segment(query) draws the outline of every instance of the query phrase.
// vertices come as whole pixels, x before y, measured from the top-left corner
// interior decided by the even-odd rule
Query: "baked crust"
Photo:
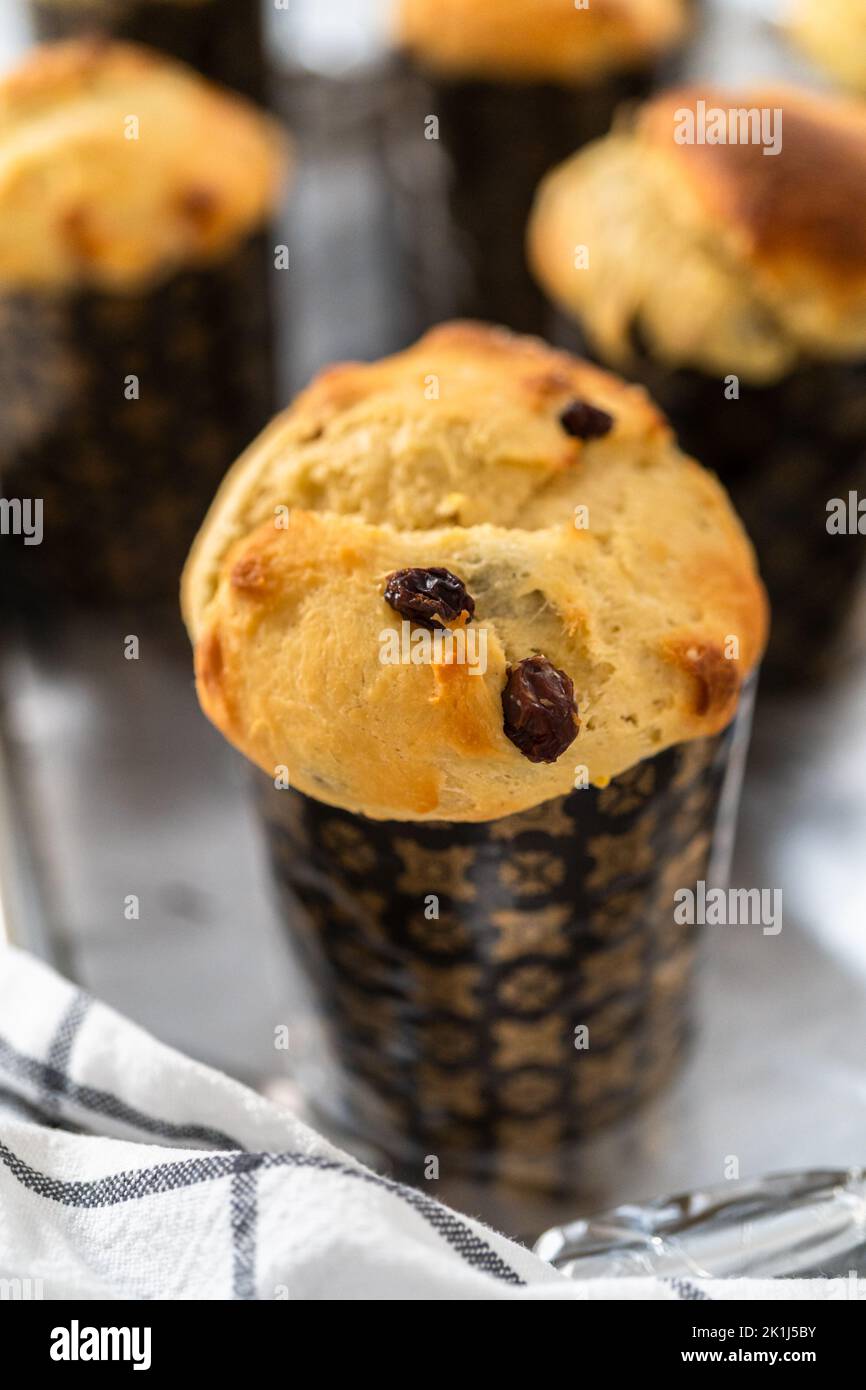
[[[814,62],[842,85],[866,96],[866,9],[861,0],[794,0],[789,12],[788,29],[793,39]]]
[[[489,820],[571,791],[579,765],[597,785],[668,745],[720,731],[735,713],[740,683],[759,659],[766,633],[766,605],[750,545],[719,482],[680,452],[665,421],[642,390],[533,340],[471,323],[438,327],[405,353],[371,364],[348,364],[327,370],[261,435],[231,471],[214,501],[188,562],[182,584],[184,614],[195,648],[197,689],[203,710],[226,737],[272,776],[286,767],[291,785],[324,802],[385,819]],[[476,605],[471,627],[486,634],[486,672],[445,660],[413,664],[382,664],[382,633],[400,631],[401,619],[383,600],[386,577],[398,568],[445,567],[464,581]],[[575,681],[582,726],[576,742],[553,764],[532,764],[503,732],[502,693],[509,666],[540,653]],[[558,417],[575,397],[606,411],[615,421],[609,435],[585,441],[567,434]]]
[[[804,358],[859,359],[866,353],[866,104],[783,88],[739,91],[693,87],[666,92],[641,109],[633,122],[583,150],[549,174],[539,190],[528,233],[529,256],[536,275],[552,298],[579,319],[595,348],[611,363],[626,366],[634,329],[652,354],[674,366],[695,366],[717,376],[734,373],[754,383],[776,381]],[[782,151],[768,156],[758,144],[677,143],[674,134],[679,112],[697,112],[700,100],[709,108],[781,111]],[[575,245],[589,247],[589,267],[575,269]]]
[[[604,74],[652,64],[657,56],[676,45],[687,33],[689,17],[689,0],[594,0],[585,8],[577,8],[573,0],[398,0],[395,39],[418,63],[442,75],[525,81],[582,82]]]
[[[287,167],[288,145],[275,123],[244,99],[214,85],[180,63],[139,46],[89,38],[39,46],[0,85],[0,285],[10,288],[91,285],[121,290],[137,288],[176,269],[217,259],[264,222],[274,205]]]

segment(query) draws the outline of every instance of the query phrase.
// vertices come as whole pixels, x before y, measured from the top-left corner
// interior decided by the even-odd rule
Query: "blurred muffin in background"
[[[416,83],[411,103],[428,142],[414,167],[401,171],[408,233],[415,245],[421,291],[440,311],[483,317],[522,331],[542,331],[543,301],[525,268],[522,239],[534,189],[547,169],[582,144],[605,133],[620,102],[647,96],[660,62],[674,53],[687,34],[692,6],[688,0],[596,0],[582,9],[571,0],[397,0],[395,40]],[[448,206],[445,254],[439,250],[444,228],[429,204],[436,200],[430,184]],[[442,296],[441,280],[447,280],[451,296]]]
[[[0,86],[0,488],[31,519],[38,500],[42,535],[7,534],[0,541],[0,566],[18,602],[42,596],[54,606],[71,596],[99,603],[174,598],[184,556],[204,506],[228,464],[273,410],[268,274],[273,273],[274,248],[264,229],[274,208],[286,162],[285,142],[269,117],[174,61],[138,47],[101,41],[74,41],[37,48]]]
[[[528,252],[539,281],[579,330],[562,332],[562,341],[581,340],[601,360],[644,382],[671,418],[683,444],[722,477],[756,545],[773,607],[773,631],[761,681],[779,687],[799,685],[825,673],[860,582],[864,538],[835,532],[828,504],[866,491],[866,105],[785,89],[742,92],[694,88],[664,93],[640,110],[631,124],[584,150],[552,172],[541,184],[529,227]],[[707,143],[708,120],[733,133],[742,130],[744,142]]]
[[[265,101],[267,88],[262,28],[262,11],[259,0],[27,0],[35,35],[42,40],[57,40],[98,35],[144,44],[179,58],[212,79],[258,101]]]
[[[788,32],[805,53],[826,73],[841,85],[866,94],[866,5],[863,0],[791,0],[792,6],[787,25]]]

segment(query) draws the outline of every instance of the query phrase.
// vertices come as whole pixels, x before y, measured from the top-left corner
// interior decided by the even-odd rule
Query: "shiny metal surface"
[[[862,1170],[805,1172],[732,1182],[722,1186],[643,1204],[631,1204],[545,1232],[535,1244],[535,1252],[572,1278],[617,1277],[846,1277],[852,1273],[860,1276],[866,1268],[866,1186]]]

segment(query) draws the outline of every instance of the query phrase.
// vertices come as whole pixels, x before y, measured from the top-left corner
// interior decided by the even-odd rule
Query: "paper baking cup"
[[[270,418],[274,404],[268,291],[269,255],[263,233],[214,266],[177,275],[145,295],[19,293],[0,298],[0,489],[6,498],[42,500],[43,542],[27,546],[21,534],[0,537],[0,567],[18,604],[45,598],[54,606],[72,600],[89,604],[176,600],[181,569],[199,524],[226,469]]]
[[[580,1138],[633,1109],[673,1074],[689,1035],[698,929],[674,921],[674,891],[727,873],[711,853],[727,856],[748,724],[746,699],[736,722],[723,736],[673,747],[613,780],[605,790],[583,789],[524,813],[480,824],[376,822],[329,807],[259,777],[258,797],[286,923],[298,957],[302,988],[320,1024],[314,1056],[299,1062],[299,1078],[314,1107],[342,1130],[379,1148],[408,1180],[421,1181],[428,1159],[436,1158],[445,1174],[566,1191]]]
[[[411,159],[404,159],[394,174],[403,231],[408,238],[418,295],[436,317],[459,315],[500,323],[518,331],[541,333],[544,325],[544,301],[527,270],[524,246],[527,221],[537,186],[549,169],[587,142],[605,134],[619,105],[646,96],[651,86],[648,75],[615,76],[595,84],[573,88],[551,83],[524,84],[458,80],[440,81],[408,73],[406,109],[415,111],[414,124],[421,132],[427,114],[439,117],[438,140],[420,140]]]
[[[97,33],[144,44],[173,55],[213,79],[263,104],[267,88],[262,36],[261,7],[257,0],[28,0],[33,27],[39,40],[53,41]]]

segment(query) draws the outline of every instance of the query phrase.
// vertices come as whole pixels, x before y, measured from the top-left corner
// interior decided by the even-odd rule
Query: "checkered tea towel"
[[[234,1081],[167,1048],[112,1011],[83,995],[42,964],[11,947],[0,946],[0,1296],[57,1299],[349,1299],[448,1300],[851,1296],[844,1290],[798,1284],[633,1280],[570,1282],[529,1251],[418,1191],[380,1177],[277,1107]]]

